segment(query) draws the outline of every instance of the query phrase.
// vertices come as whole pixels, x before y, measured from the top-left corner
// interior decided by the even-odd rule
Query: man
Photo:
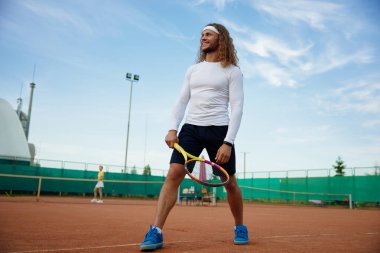
[[[213,23],[208,25],[202,30],[201,41],[197,64],[193,65],[187,70],[184,83],[172,114],[170,129],[165,139],[168,146],[173,149],[174,143],[178,143],[188,152],[198,156],[205,147],[211,161],[222,165],[230,175],[230,181],[225,187],[228,194],[228,201],[235,223],[235,231],[234,244],[248,244],[248,232],[247,227],[243,225],[243,203],[240,189],[237,184],[235,173],[235,152],[233,144],[241,121],[244,97],[243,92],[243,79],[241,71],[237,66],[238,60],[232,39],[224,25]],[[178,188],[186,174],[184,167],[184,159],[180,153],[174,150],[170,162],[170,166],[167,177],[160,193],[154,224],[149,230],[140,246],[141,251],[160,249],[163,245],[163,239],[162,230],[167,217],[176,202]],[[188,103],[189,105],[185,123],[177,137],[177,130],[184,116]],[[228,103],[232,113],[229,116]]]
[[[93,203],[97,203],[101,204],[103,203],[102,196],[102,190],[104,187],[103,179],[104,177],[103,166],[100,165],[99,168],[98,177],[98,181],[94,188],[93,192],[94,194],[94,198],[90,201]],[[99,193],[99,199],[97,199],[97,190]]]

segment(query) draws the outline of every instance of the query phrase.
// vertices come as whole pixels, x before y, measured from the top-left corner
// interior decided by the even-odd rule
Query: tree
[[[368,173],[365,175],[370,176],[380,176],[380,167],[376,162],[374,166],[373,169],[374,167],[374,171],[371,175],[371,173]]]
[[[340,156],[337,157],[339,158],[335,161],[335,165],[333,165],[334,170],[335,168],[336,176],[344,176],[345,172],[344,173],[344,169],[346,169],[346,167],[343,160],[342,160]]]
[[[143,175],[149,175],[150,177],[151,173],[151,169],[149,164],[145,166],[143,171]]]
[[[380,176],[380,166],[376,163],[374,167],[375,171],[374,174],[376,176]]]

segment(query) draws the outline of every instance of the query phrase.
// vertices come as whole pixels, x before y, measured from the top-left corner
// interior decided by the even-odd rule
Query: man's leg
[[[171,163],[165,182],[161,190],[159,197],[155,218],[154,222],[154,226],[158,227],[162,229],[169,213],[175,204],[177,199],[178,193],[178,188],[186,174],[185,170],[183,165],[175,163]]]
[[[227,192],[227,197],[231,212],[232,212],[233,218],[234,216],[235,225],[242,224],[243,224],[243,204],[241,192],[239,187],[237,183],[235,175],[231,175],[229,183],[225,186],[225,188]]]
[[[235,229],[234,244],[239,245],[249,244],[247,243],[249,242],[248,235],[248,231],[247,227],[243,225],[243,204],[241,192],[239,187],[237,183],[235,175],[234,175],[230,177],[230,181],[229,182],[225,187],[227,191],[228,197],[227,195],[229,205],[234,218],[235,224]]]
[[[158,249],[163,246],[163,240],[162,229],[171,209],[175,205],[178,194],[178,188],[183,179],[186,174],[184,167],[180,164],[172,163],[170,166],[166,179],[160,193],[154,223],[154,227],[150,227],[150,228],[143,241],[140,245],[140,251],[150,251]]]

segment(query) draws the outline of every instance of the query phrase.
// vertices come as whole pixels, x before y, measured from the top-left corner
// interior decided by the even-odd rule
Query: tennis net
[[[97,181],[96,179],[53,177],[9,174],[0,174],[0,193],[8,195],[11,194],[29,194],[31,193],[37,196],[37,202],[42,195],[82,195],[80,196],[92,195],[94,187]],[[136,180],[103,180],[105,186],[102,193],[106,196],[140,197],[147,198],[154,198],[158,197],[161,187],[164,182],[162,178],[158,178],[155,180],[146,181]]]
[[[248,186],[239,186],[242,190],[243,195],[244,199],[252,201],[260,202],[279,203],[283,203],[296,205],[297,204],[306,204],[322,206],[333,205],[339,205],[346,206],[352,209],[352,195],[350,194],[325,193],[307,192],[302,192],[281,190]]]

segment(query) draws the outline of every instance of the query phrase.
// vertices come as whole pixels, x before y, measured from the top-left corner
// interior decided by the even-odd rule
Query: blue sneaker
[[[143,251],[152,251],[161,248],[163,245],[163,235],[154,227],[150,226],[150,228],[144,239],[144,240],[140,245],[140,250]]]
[[[246,226],[242,225],[236,225],[235,227],[235,231],[234,244],[237,245],[243,245],[248,244],[249,241],[248,236],[248,230]]]

